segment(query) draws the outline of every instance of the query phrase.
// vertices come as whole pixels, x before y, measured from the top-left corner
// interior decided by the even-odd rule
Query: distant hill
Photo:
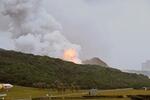
[[[131,73],[142,74],[148,76],[150,79],[150,71],[144,71],[140,70],[142,71],[138,70],[122,70],[125,72]]]
[[[103,67],[108,67],[108,66],[105,62],[100,59],[96,57],[93,58],[88,60],[85,60],[81,62],[84,64],[96,65],[105,66]]]
[[[119,88],[137,87],[150,86],[150,81],[148,77],[147,76],[134,74],[126,73],[116,69],[104,67],[97,65],[80,65],[58,59],[52,58],[45,56],[36,56],[32,54],[26,54],[18,52],[12,51],[0,50],[0,83],[10,83],[12,84],[25,86],[38,87],[40,86],[50,88],[57,88],[61,86],[68,88],[68,87],[73,86],[79,87],[83,89],[96,88],[102,89]]]

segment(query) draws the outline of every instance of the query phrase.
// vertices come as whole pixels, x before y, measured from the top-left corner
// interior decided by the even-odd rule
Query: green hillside
[[[147,77],[143,75],[131,74],[122,72],[119,70],[111,68],[107,68],[96,65],[80,65],[69,62],[63,61],[59,59],[56,59],[45,56],[37,56],[30,54],[26,54],[18,52],[12,51],[8,51],[0,49],[0,82],[11,83],[17,85],[36,87],[57,88],[63,87],[67,88],[74,87],[83,89],[92,88],[98,88],[102,89],[117,88],[134,87],[138,88],[139,87],[150,86],[150,81]]]

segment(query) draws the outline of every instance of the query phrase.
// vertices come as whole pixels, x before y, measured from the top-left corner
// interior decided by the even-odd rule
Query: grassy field
[[[111,90],[99,91],[99,93],[97,94],[102,95],[109,95],[107,96],[112,95],[150,95],[150,90],[148,91],[142,90],[128,89],[118,89],[114,90]]]
[[[2,92],[4,93],[8,94],[7,95],[6,99],[8,100],[12,100],[20,98],[27,98],[41,96],[45,96],[45,93],[46,95],[49,91],[45,89],[40,89],[25,87],[16,86],[14,87],[8,91]]]
[[[48,94],[52,96],[58,96],[63,97],[61,96],[68,97],[80,97],[84,95],[87,95],[88,93],[88,91],[86,90],[82,91],[84,90],[81,91],[81,90],[77,92],[66,91],[65,93],[55,91],[51,91],[47,89],[40,89],[34,88],[24,87],[16,86],[14,87],[10,90],[6,92],[2,92],[7,94],[7,97],[4,99],[9,100],[13,100],[25,98],[28,99],[35,97],[39,97],[43,96],[42,97],[47,95]],[[129,89],[117,89],[115,90],[100,90],[98,91],[98,95],[107,96],[112,96],[125,95],[123,96],[128,95],[150,95],[150,91],[139,90]],[[96,99],[99,100],[131,100],[128,98],[121,99],[113,98],[103,98],[101,99]]]
[[[8,95],[4,98],[7,100],[12,100],[25,98],[29,98],[40,97],[47,96],[47,94],[51,96],[61,96],[59,97],[66,96],[76,96],[74,97],[78,96],[81,96],[86,94],[88,92],[84,91],[81,91],[81,90],[77,92],[73,92],[73,94],[71,91],[67,91],[64,93],[56,91],[52,91],[48,89],[44,89],[32,88],[28,87],[14,86],[13,88],[8,91],[2,92],[1,92],[2,94],[5,93]]]

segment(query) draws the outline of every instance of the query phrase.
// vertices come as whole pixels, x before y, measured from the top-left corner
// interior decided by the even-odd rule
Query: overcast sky
[[[125,69],[141,69],[141,63],[146,61],[146,60],[150,59],[150,45],[149,47],[150,39],[150,0],[45,0],[45,6],[48,12],[62,25],[63,29],[63,34],[72,42],[78,44],[82,47],[80,54],[81,59],[86,59],[94,57],[98,57],[102,59],[112,66],[116,68]],[[7,38],[10,37],[9,33],[1,32],[0,37],[0,48],[13,48],[9,42],[11,40]],[[0,14],[0,31],[4,31],[8,29],[8,18],[4,17]]]

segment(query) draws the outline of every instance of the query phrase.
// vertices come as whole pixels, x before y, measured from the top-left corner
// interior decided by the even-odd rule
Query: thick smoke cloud
[[[43,4],[43,0],[5,0],[1,1],[3,7],[2,14],[10,17],[10,21],[9,30],[10,31],[12,35],[12,39],[14,40],[15,50],[21,51],[23,52],[36,54],[45,55],[49,55],[49,56],[62,58],[64,50],[71,48],[75,49],[78,53],[80,50],[80,46],[72,43],[66,39],[62,33],[62,28],[60,24],[54,19],[54,17],[49,14],[45,9]],[[76,59],[80,60],[78,58],[78,57]]]
[[[38,0],[29,0],[27,9],[31,9],[33,6],[29,7],[30,4],[35,3],[34,5],[38,6],[36,11],[40,11],[42,7],[48,11],[43,11],[45,12],[53,16],[52,19],[56,20],[52,25],[51,30],[50,28],[51,33],[55,32],[55,35],[58,31],[58,34],[63,32],[63,36],[67,37],[67,41],[69,40],[74,43],[80,44],[82,47],[81,59],[88,59],[96,56],[102,59],[112,66],[117,68],[126,69],[141,69],[141,63],[146,60],[150,59],[150,47],[147,45],[150,41],[149,36],[150,38],[150,27],[149,29],[150,23],[150,0],[42,0],[38,3],[34,2]],[[38,54],[40,48],[47,48],[49,42],[42,43],[40,35],[35,32],[31,32],[32,34],[25,34],[20,36],[18,33],[14,35],[11,41],[8,35],[12,34],[12,28],[10,30],[11,32],[7,32],[9,22],[13,22],[11,17],[7,14],[7,16],[0,14],[0,48],[12,49],[13,48],[17,50],[25,47],[21,44],[29,45],[34,44],[33,48],[38,50],[33,51]],[[55,55],[61,55],[63,50],[61,49],[62,45],[52,47],[52,44],[48,49],[44,49],[42,54]],[[4,10],[2,7],[8,0],[3,0],[4,2],[2,4],[2,0],[0,0],[0,11],[4,14]],[[41,13],[44,12],[36,13],[33,14],[39,15],[42,19],[42,24],[48,22],[43,19]],[[37,25],[34,25],[34,28],[28,28],[33,31],[38,27],[37,23],[41,23],[41,22],[35,21]],[[25,29],[29,26],[27,24],[23,26],[27,26],[20,30],[29,31]],[[26,48],[29,53],[31,48]],[[32,8],[32,11],[28,11],[28,13],[34,12]],[[24,37],[32,38],[28,40]],[[17,41],[13,44],[12,40]],[[13,0],[9,0],[9,2],[15,1]],[[27,15],[33,16],[31,13]],[[37,45],[35,41],[39,42]],[[23,38],[26,42],[24,43]],[[58,24],[53,25],[54,23]],[[59,21],[61,25],[58,23]],[[53,48],[57,48],[57,50]],[[19,1],[25,1],[21,0]],[[46,36],[46,34],[43,35]]]

